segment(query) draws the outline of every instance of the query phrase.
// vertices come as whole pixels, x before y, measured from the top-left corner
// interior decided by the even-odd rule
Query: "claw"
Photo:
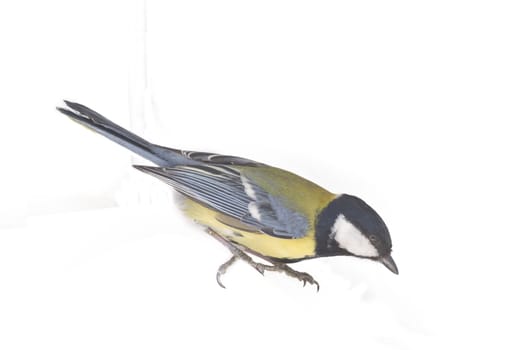
[[[257,265],[253,267],[260,273],[260,274],[264,276],[264,272],[265,270],[263,266],[261,265]]]
[[[229,267],[234,264],[237,259],[237,258],[234,254],[230,259],[221,265],[218,270],[216,276],[216,280],[220,287],[226,289],[226,288],[223,284],[220,279],[222,275],[224,275]]]
[[[220,278],[222,274],[218,271],[216,275],[216,280],[218,284],[221,288],[226,289],[226,288],[221,281]]]

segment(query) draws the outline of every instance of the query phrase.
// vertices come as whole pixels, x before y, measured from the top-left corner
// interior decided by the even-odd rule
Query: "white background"
[[[516,177],[517,11],[512,1],[210,1],[166,2],[150,1],[147,5],[147,40],[144,45],[143,1],[76,1],[21,1],[0,7],[0,70],[2,175],[0,185],[0,349],[164,349],[208,347],[243,348],[280,348],[429,349],[473,346],[514,349],[515,288],[515,215]],[[312,273],[322,285],[320,293],[277,274],[262,276],[240,263],[225,276],[226,291],[215,284],[215,270],[228,256],[226,250],[184,219],[173,206],[167,186],[132,170],[130,153],[72,123],[53,109],[63,98],[83,103],[158,143],[173,147],[235,154],[289,169],[334,191],[359,195],[380,212],[391,230],[400,276],[391,275],[383,266],[346,257],[301,262],[293,267]]]

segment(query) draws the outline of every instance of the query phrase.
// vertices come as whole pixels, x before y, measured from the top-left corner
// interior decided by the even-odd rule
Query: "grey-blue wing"
[[[308,221],[302,214],[288,208],[282,204],[281,200],[271,195],[245,177],[236,169],[226,165],[206,165],[180,166],[166,168],[142,166],[134,166],[138,169],[154,176],[165,182],[182,194],[196,201],[221,213],[239,221],[249,227],[255,228],[257,232],[261,232],[270,235],[283,238],[299,238],[305,236],[308,230]],[[241,158],[233,157],[230,161]]]

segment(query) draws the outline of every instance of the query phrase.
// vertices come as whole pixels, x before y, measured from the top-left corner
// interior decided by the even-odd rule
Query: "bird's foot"
[[[221,265],[218,270],[216,276],[216,280],[220,287],[225,288],[226,288],[222,282],[221,281],[221,276],[225,274],[230,266],[233,265],[238,258],[237,256],[233,255],[230,259]]]
[[[225,274],[228,268],[232,265],[239,259],[245,262],[254,268],[263,275],[265,271],[283,272],[288,276],[300,280],[303,284],[304,288],[308,282],[310,284],[316,286],[318,292],[320,287],[318,282],[309,274],[305,272],[296,271],[285,264],[281,263],[274,263],[274,265],[269,265],[255,262],[250,256],[240,250],[237,254],[233,255],[230,259],[220,266],[217,272],[216,279],[218,284],[223,288],[225,288],[221,281],[221,276]]]
[[[274,263],[274,266],[266,266],[266,270],[269,271],[283,272],[288,276],[299,280],[302,282],[304,287],[308,283],[316,286],[318,292],[320,287],[318,282],[309,274],[305,272],[296,271],[283,263]]]
[[[241,249],[237,246],[231,242],[225,239],[217,233],[211,229],[207,229],[207,232],[228,248],[232,252],[232,257],[220,266],[217,272],[216,277],[216,281],[222,288],[226,288],[221,281],[221,277],[225,274],[230,266],[231,266],[239,259],[245,262],[257,270],[260,274],[264,275],[264,271],[269,268],[273,268],[271,266],[255,262],[252,258]]]
[[[222,288],[226,288],[221,281],[221,277],[225,274],[230,266],[231,266],[239,259],[245,262],[257,270],[260,274],[264,275],[264,271],[274,266],[271,266],[255,262],[254,260],[245,253],[237,249],[239,251],[231,251],[234,255],[227,261],[220,266],[217,272],[216,277],[217,282]]]

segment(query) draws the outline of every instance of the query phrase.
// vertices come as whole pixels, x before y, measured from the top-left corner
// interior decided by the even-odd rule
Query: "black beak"
[[[391,256],[392,255],[387,255],[382,257],[381,257],[377,260],[380,262],[393,273],[397,275],[399,274],[398,269],[395,262]]]

